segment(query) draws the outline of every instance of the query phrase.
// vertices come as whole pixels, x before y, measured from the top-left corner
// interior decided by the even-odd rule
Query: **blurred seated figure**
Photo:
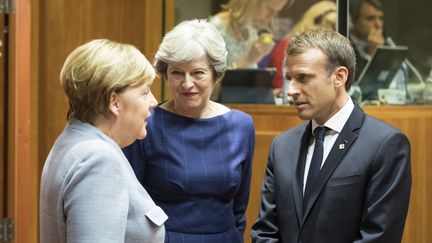
[[[384,35],[384,14],[380,0],[350,0],[349,11],[350,11],[351,23],[349,37],[356,54],[356,72],[355,79],[357,80],[364,69],[367,63],[371,60],[374,53],[378,46],[397,46],[390,37]],[[396,74],[388,88],[392,90],[397,90],[401,92],[401,98],[399,104],[403,104],[409,102],[407,95],[407,84],[412,71],[416,69],[408,60],[405,60]],[[423,82],[421,76],[419,82]],[[357,86],[356,82],[353,87]],[[363,98],[359,98],[358,101]]]
[[[336,6],[335,2],[331,1],[319,1],[310,7],[303,15],[299,21],[295,24],[291,30],[275,47],[271,53],[271,57],[270,61],[269,66],[276,68],[276,74],[275,79],[273,85],[273,91],[275,96],[280,96],[285,95],[281,93],[283,86],[284,80],[283,61],[284,63],[285,51],[286,47],[289,45],[290,39],[291,34],[299,32],[303,32],[309,30],[322,28],[330,30],[334,30],[337,18]]]
[[[274,43],[270,29],[271,21],[289,0],[231,0],[226,4],[222,6],[222,11],[210,18],[210,22],[215,25],[225,40],[228,52],[227,64],[229,68],[256,68],[259,61],[273,49]]]
[[[356,55],[356,60],[357,64],[356,69],[356,77],[360,74],[366,64],[370,59],[375,50],[378,45],[385,45],[385,38],[383,33],[384,21],[384,14],[382,10],[382,6],[379,0],[350,0],[350,4],[349,7],[352,24],[350,31],[350,40],[354,48]]]
[[[223,10],[212,17],[209,20],[218,30],[224,39],[228,53],[227,60],[227,69],[248,68],[257,68],[260,60],[265,56],[269,54],[275,45],[271,31],[271,24],[273,19],[288,1],[292,2],[295,0],[231,0],[226,4],[221,6]],[[219,101],[221,86],[221,82],[217,82],[214,88],[211,98],[213,100]]]

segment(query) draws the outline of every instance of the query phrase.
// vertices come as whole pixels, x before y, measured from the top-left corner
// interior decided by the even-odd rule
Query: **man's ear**
[[[341,67],[337,67],[334,72],[335,76],[335,83],[334,83],[336,88],[343,87],[345,87],[345,84],[348,78],[348,73],[349,73],[347,68],[343,66],[339,66]]]
[[[119,115],[120,107],[120,103],[119,96],[114,92],[112,92],[110,98],[109,108],[112,113],[114,116],[118,116]]]

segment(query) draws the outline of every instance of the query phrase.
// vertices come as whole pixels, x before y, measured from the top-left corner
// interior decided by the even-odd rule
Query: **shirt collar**
[[[349,95],[347,101],[345,104],[342,108],[325,123],[324,126],[329,128],[333,131],[340,133],[345,124],[349,118],[354,108],[354,104],[350,96]],[[315,120],[312,120],[312,132],[316,127],[320,126]]]
[[[368,42],[358,38],[356,36],[352,35],[350,36],[353,46],[355,46],[360,56],[367,60],[369,60],[371,59],[371,55],[368,54],[367,50],[369,46],[369,44]]]

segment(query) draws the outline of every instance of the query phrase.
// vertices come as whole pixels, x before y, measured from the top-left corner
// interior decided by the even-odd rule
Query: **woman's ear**
[[[348,70],[346,67],[342,66],[338,67],[337,67],[334,72],[335,76],[335,86],[336,88],[343,87],[344,89],[345,85],[345,84],[348,78]]]
[[[120,100],[118,95],[114,92],[113,91],[110,97],[109,110],[110,108],[110,110],[114,116],[118,116],[120,111]]]

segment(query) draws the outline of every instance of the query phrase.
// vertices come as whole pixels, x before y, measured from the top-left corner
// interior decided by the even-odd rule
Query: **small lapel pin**
[[[339,144],[339,149],[341,150],[345,148],[345,144],[348,144],[348,142],[345,138],[342,144]]]

